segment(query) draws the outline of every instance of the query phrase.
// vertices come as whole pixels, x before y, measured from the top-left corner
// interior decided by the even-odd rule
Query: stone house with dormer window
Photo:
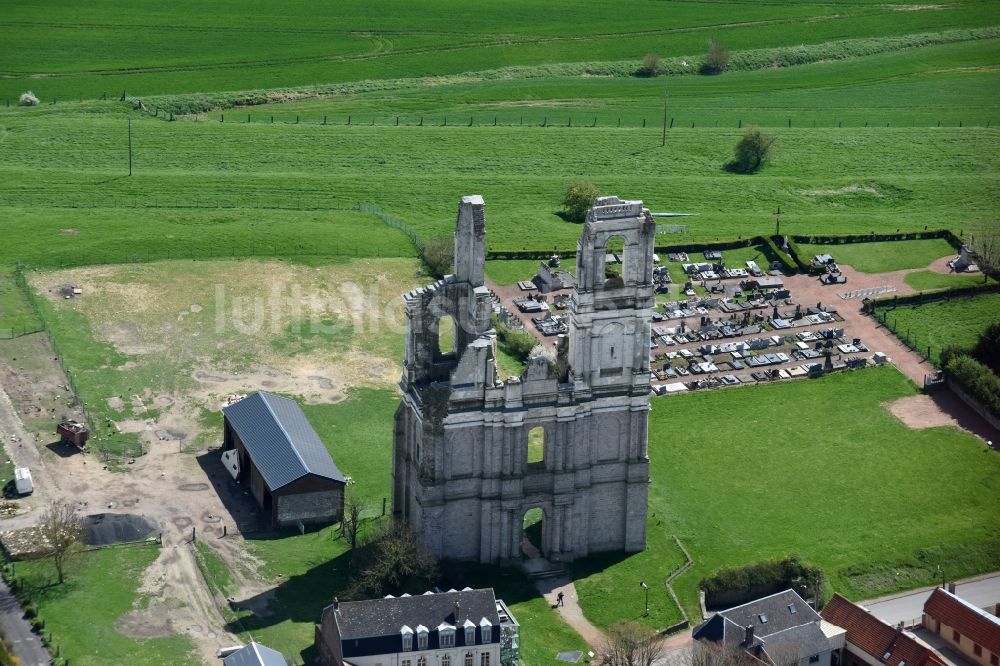
[[[315,643],[321,665],[332,666],[500,666],[518,663],[519,627],[502,600],[496,599],[491,588],[474,590],[466,588],[460,591],[428,592],[418,596],[407,595],[351,602],[336,602],[323,610],[321,622],[316,628]]]

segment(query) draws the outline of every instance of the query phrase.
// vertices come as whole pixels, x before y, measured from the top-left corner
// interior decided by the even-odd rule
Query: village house
[[[466,589],[434,593],[429,591],[417,596],[406,595],[350,602],[335,602],[323,610],[320,624],[316,626],[315,641],[320,663],[326,666],[510,666],[519,663],[519,626],[502,600],[496,599],[492,588]]]
[[[1000,618],[981,609],[956,595],[953,589],[936,588],[924,604],[922,623],[925,628],[940,637],[969,660],[983,666],[998,666],[1000,662]]]
[[[301,524],[338,522],[342,516],[346,481],[317,434],[295,401],[265,392],[259,392],[223,408],[224,426],[223,463],[236,481],[247,484],[260,511],[277,527]]]
[[[900,627],[893,627],[836,593],[821,612],[821,617],[828,622],[846,630],[846,642],[840,663],[845,666],[943,666],[948,662],[932,648],[922,643]]]
[[[844,647],[846,631],[827,622],[804,600],[792,590],[787,590],[715,614],[692,631],[696,649],[706,646],[727,651],[739,651],[765,664],[788,666],[794,664],[801,666],[830,666],[833,653]]]

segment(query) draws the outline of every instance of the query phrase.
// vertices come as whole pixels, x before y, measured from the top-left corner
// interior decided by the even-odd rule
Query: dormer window
[[[405,652],[413,650],[412,645],[413,631],[410,627],[403,625],[400,630],[402,646],[401,650]]]
[[[464,630],[465,634],[465,639],[464,641],[467,646],[476,644],[475,633],[475,624],[471,620],[467,619],[463,625]]]
[[[437,628],[439,639],[439,648],[450,648],[455,646],[455,627],[442,622]]]
[[[417,641],[417,649],[422,650],[427,649],[428,645],[428,629],[422,625],[418,625],[416,629]]]
[[[489,620],[484,617],[480,622],[481,638],[483,644],[486,644],[492,642],[492,624]]]

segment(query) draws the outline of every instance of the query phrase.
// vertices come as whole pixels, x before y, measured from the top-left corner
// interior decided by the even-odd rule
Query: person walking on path
[[[564,605],[564,594],[561,590],[557,595],[556,607],[563,607]]]

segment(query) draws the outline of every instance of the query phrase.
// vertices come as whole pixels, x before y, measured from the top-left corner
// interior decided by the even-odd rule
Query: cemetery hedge
[[[988,367],[967,354],[956,354],[942,362],[943,368],[948,375],[952,379],[988,410],[996,416],[1000,417],[1000,378]]]
[[[803,563],[796,554],[784,558],[764,561],[737,567],[724,568],[700,581],[699,586],[708,596],[729,591],[737,591],[755,587],[780,586],[784,589],[790,588],[801,581],[810,586],[824,580],[823,572],[819,567]]]

